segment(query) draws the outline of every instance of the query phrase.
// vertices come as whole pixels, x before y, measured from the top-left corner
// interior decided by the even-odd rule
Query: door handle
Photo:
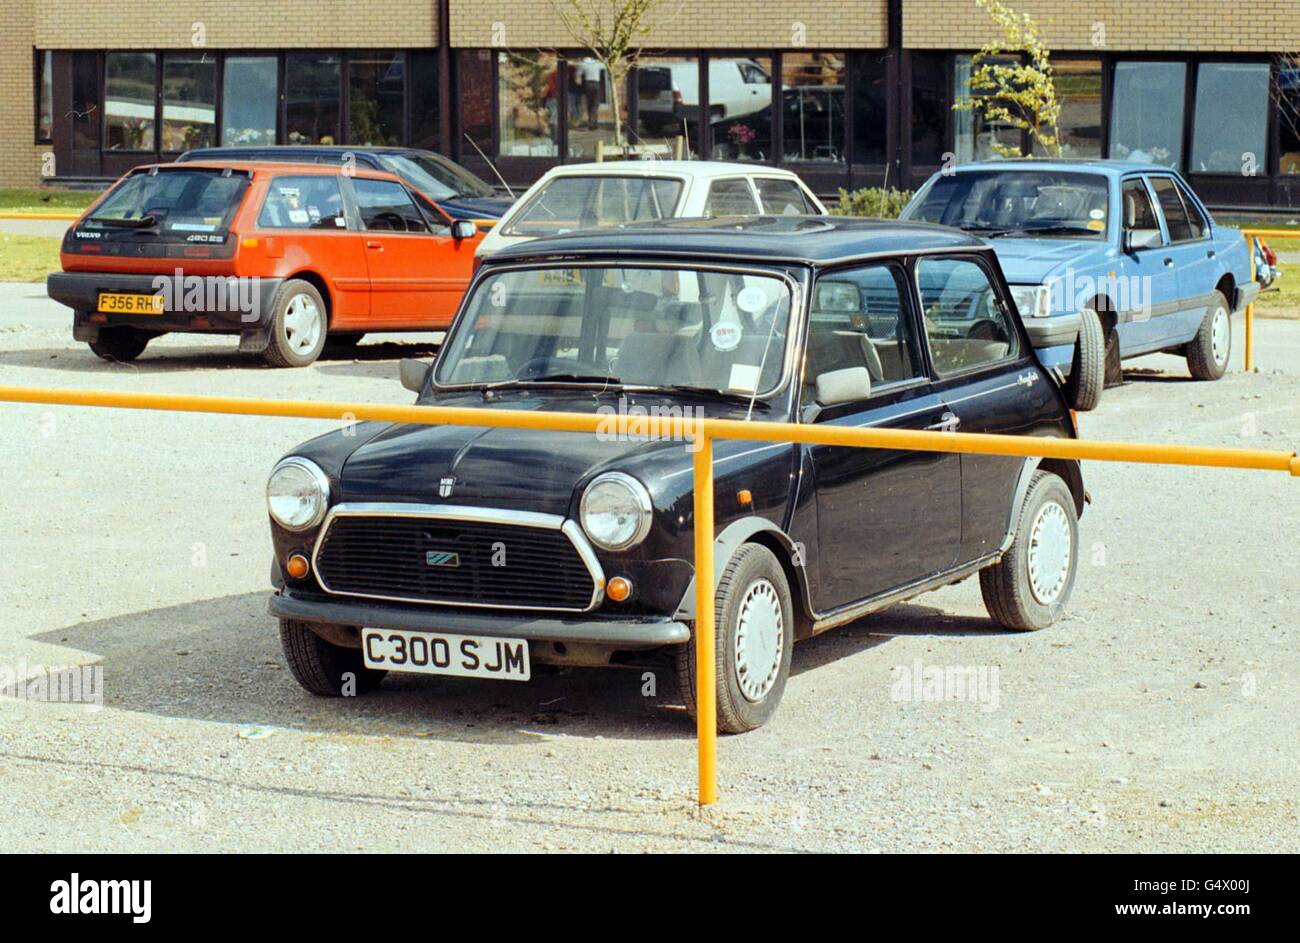
[[[1174,267],[1174,261],[1171,257],[1167,257],[1163,260],[1163,264],[1168,267]]]
[[[941,420],[937,423],[927,426],[925,430],[931,430],[949,432],[956,432],[960,426],[961,420],[956,414],[950,411],[945,411],[942,415]]]
[[[1212,249],[1206,251],[1207,258],[1213,259],[1217,256],[1216,250]]]
[[[381,251],[383,250],[383,242],[371,240],[366,242],[366,248]]]

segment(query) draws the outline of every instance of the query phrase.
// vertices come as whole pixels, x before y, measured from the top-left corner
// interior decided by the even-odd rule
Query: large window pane
[[[639,60],[636,71],[636,81],[638,105],[634,143],[676,146],[675,138],[684,137],[683,154],[691,156],[698,133],[699,107],[699,61],[694,57],[673,57],[645,56]],[[770,83],[767,87],[770,100]]]
[[[286,58],[285,77],[286,111],[286,143],[306,145],[317,144],[330,145],[338,142],[340,112],[340,64],[338,56],[326,54],[287,54]]]
[[[156,58],[154,53],[115,53],[106,54],[105,125],[105,148],[132,151],[148,151],[155,149],[155,114],[157,93],[156,76]]]
[[[1100,158],[1102,154],[1102,65],[1100,60],[1054,60],[1053,65],[1057,93],[1061,108],[1058,124],[1058,135],[1062,158]],[[1034,152],[1041,156],[1045,151],[1035,143]]]
[[[843,162],[845,158],[844,139],[845,115],[844,91],[845,85],[845,55],[837,52],[818,52],[814,53],[789,53],[782,58],[783,106],[783,160],[791,161]]]
[[[192,56],[180,56],[168,54],[164,57],[163,78],[163,126],[162,151],[181,151],[214,145],[216,88],[216,58],[210,55]]]
[[[1006,122],[988,120],[977,110],[954,110],[955,142],[955,153],[958,161],[986,160],[1001,156],[999,149],[1015,149],[1018,153],[1022,142],[1022,131]],[[964,100],[971,96],[970,84],[972,75],[977,68],[970,55],[958,55],[955,60],[953,91],[954,100]],[[988,57],[980,64],[1014,65],[1016,60],[1009,57]]]
[[[1283,57],[1279,62],[1276,78],[1277,107],[1280,145],[1279,169],[1282,174],[1289,175],[1300,174],[1300,61]]]
[[[548,106],[558,108],[558,93],[563,92],[569,95],[567,127],[569,157],[590,160],[595,159],[597,142],[613,145],[615,140],[614,91],[609,73],[593,58],[585,57],[568,63],[568,83],[561,82],[555,96],[549,99]],[[627,96],[625,87],[619,87],[618,92],[619,120],[623,126],[627,127]]]
[[[73,52],[72,125],[74,151],[99,150],[101,139],[101,124],[98,111],[100,96],[100,65],[97,53],[85,51]]]
[[[503,52],[498,54],[498,82],[500,155],[504,157],[554,157],[558,155],[558,96],[559,92],[558,61],[555,55],[547,53],[520,54]]]
[[[35,139],[37,143],[49,143],[52,138],[53,95],[52,68],[52,51],[46,50],[36,52],[36,79],[37,115]]]
[[[351,53],[349,60],[349,121],[348,144],[392,146],[401,144],[404,109],[404,54],[397,51],[364,51]]]
[[[277,60],[274,56],[228,57],[224,63],[223,86],[223,117],[222,144],[226,146],[245,145],[274,145],[276,141],[278,95]]]
[[[912,52],[910,58],[912,112],[911,120],[912,162],[920,166],[934,166],[942,163],[948,117],[950,113],[946,73],[946,63],[943,54]]]
[[[886,162],[888,99],[889,91],[887,69],[888,54],[881,52],[864,52],[854,54],[852,63],[854,136],[852,161],[856,164],[882,164]]]
[[[1270,67],[1268,63],[1206,63],[1198,67],[1191,162],[1189,169],[1194,172],[1243,174],[1248,160],[1257,174],[1267,174],[1266,148]]]
[[[721,160],[741,160],[770,161],[773,155],[772,142],[772,63],[769,56],[741,56],[735,57],[709,57],[709,107],[712,148],[712,157]],[[698,109],[698,95],[695,100]]]
[[[411,133],[410,146],[434,150],[443,145],[440,136],[439,87],[439,72],[438,53],[431,50],[420,50],[407,52],[407,66],[410,71],[410,93]]]
[[[1174,167],[1181,164],[1186,64],[1175,62],[1120,62],[1115,65],[1110,147],[1110,158],[1149,161]]]

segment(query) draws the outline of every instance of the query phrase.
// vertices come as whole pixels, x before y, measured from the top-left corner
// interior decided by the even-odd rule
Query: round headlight
[[[284,528],[295,531],[305,530],[320,523],[328,506],[329,488],[327,476],[315,463],[300,457],[291,457],[281,461],[271,473],[266,490],[269,513],[274,520]]]
[[[592,542],[603,549],[613,551],[625,550],[641,542],[649,531],[652,520],[652,505],[648,490],[636,479],[620,472],[612,472],[599,475],[586,489],[580,503],[580,515],[582,528]]]

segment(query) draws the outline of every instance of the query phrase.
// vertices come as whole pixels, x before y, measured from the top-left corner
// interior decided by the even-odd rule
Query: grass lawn
[[[43,282],[48,273],[60,270],[59,251],[61,240],[53,237],[18,235],[0,233],[0,282]]]
[[[59,214],[78,213],[86,208],[99,194],[91,191],[74,191],[49,188],[33,188],[31,189],[0,189],[0,213],[38,213]]]
[[[1290,265],[1283,263],[1281,267],[1282,275],[1274,284],[1274,288],[1260,293],[1255,304],[1255,312],[1259,317],[1300,319],[1300,265]]]

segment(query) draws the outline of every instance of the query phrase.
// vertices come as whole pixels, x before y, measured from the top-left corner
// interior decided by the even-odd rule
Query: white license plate
[[[377,669],[500,680],[526,681],[530,679],[529,643],[523,639],[417,632],[389,629],[363,628],[362,645],[365,666]]]

